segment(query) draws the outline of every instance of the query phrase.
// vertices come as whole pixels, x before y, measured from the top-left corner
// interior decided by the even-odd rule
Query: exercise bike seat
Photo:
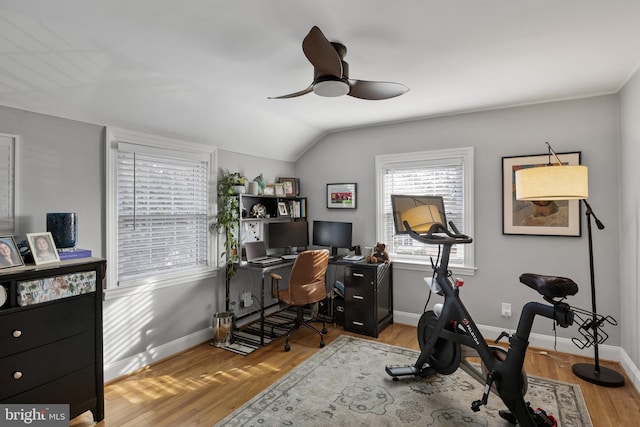
[[[575,295],[578,291],[578,286],[574,281],[568,278],[555,276],[549,276],[531,273],[525,273],[520,276],[520,282],[535,290],[542,295],[549,298],[560,297],[565,297],[569,295]]]

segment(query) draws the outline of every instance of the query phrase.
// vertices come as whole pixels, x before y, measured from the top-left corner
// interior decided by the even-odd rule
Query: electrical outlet
[[[511,317],[511,304],[509,303],[502,303],[501,311],[501,315],[508,318]]]
[[[243,291],[241,295],[244,307],[248,307],[252,305],[252,296],[250,291]]]

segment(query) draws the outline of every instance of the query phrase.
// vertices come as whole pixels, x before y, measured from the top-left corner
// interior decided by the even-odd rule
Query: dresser
[[[102,347],[102,293],[106,262],[97,258],[83,258],[36,266],[32,265],[0,270],[0,286],[5,288],[7,300],[0,308],[0,403],[49,404],[69,404],[71,419],[90,409],[96,422],[104,418],[103,358]]]
[[[345,281],[344,300],[344,331],[354,332],[375,337],[387,326],[393,322],[392,279],[392,264],[377,264],[355,263],[346,266],[344,276]]]

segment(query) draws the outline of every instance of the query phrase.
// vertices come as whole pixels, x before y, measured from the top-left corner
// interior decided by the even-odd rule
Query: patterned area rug
[[[385,372],[385,365],[406,365],[415,362],[419,352],[372,341],[343,335],[312,356],[270,387],[220,422],[216,426],[394,426],[399,425],[434,426],[510,426],[498,416],[498,410],[504,408],[499,398],[492,394],[487,405],[475,414],[471,409],[471,402],[481,398],[483,387],[460,369],[450,376],[435,375],[425,378],[406,377],[394,382]],[[534,408],[540,407],[557,418],[559,426],[592,426],[579,386],[530,376],[527,399]]]
[[[261,329],[259,320],[238,331],[234,331],[232,337],[232,342],[228,345],[224,345],[220,348],[245,356],[261,347],[260,342]],[[265,330],[264,345],[268,344],[274,339],[282,336],[287,333],[289,326],[283,326],[296,319],[296,312],[284,310],[276,313],[265,318]]]

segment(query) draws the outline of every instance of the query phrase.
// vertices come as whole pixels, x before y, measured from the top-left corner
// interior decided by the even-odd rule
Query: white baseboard
[[[556,338],[553,336],[532,333],[529,340],[530,346],[551,351],[556,351],[588,357],[594,357],[593,348],[579,349],[569,338]],[[620,363],[637,390],[640,390],[640,372],[633,362],[624,351],[621,347],[606,345],[598,345],[600,360],[614,361]],[[420,316],[419,314],[394,311],[394,322],[413,326],[417,326]],[[504,329],[483,325],[478,325],[478,327],[485,338],[497,338]]]
[[[138,354],[112,363],[108,363],[104,365],[104,381],[107,382],[122,376],[130,374],[144,367],[192,347],[200,344],[212,338],[212,332],[211,328],[206,328],[189,335]]]

